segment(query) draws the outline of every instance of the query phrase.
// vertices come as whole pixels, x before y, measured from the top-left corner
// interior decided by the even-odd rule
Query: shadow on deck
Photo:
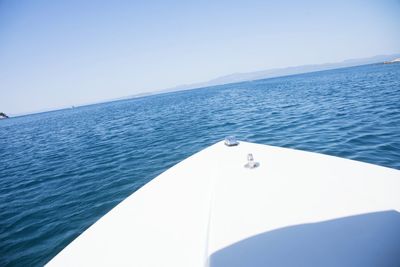
[[[233,266],[251,266],[255,267],[264,266],[359,266],[367,267],[372,266],[400,266],[400,212],[390,210],[340,218],[321,222],[291,226],[267,232],[242,240],[212,254],[210,258],[210,266],[214,267]]]

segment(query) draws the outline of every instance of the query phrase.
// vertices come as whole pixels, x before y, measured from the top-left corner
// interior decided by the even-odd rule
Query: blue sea
[[[180,161],[229,135],[234,135],[241,140],[317,152],[371,163],[393,168],[400,169],[400,64],[374,64],[362,66],[203,88],[193,90],[169,93],[12,118],[0,121],[0,266],[40,266],[47,262],[92,224],[120,202],[156,176]]]

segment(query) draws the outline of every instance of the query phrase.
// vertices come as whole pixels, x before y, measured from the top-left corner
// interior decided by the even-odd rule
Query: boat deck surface
[[[49,266],[219,266],[400,266],[400,171],[361,162],[309,152],[244,142],[240,142],[238,146],[229,147],[219,142],[179,163],[154,179],[122,202],[83,233],[49,262]],[[252,153],[259,166],[254,169],[245,168],[248,153]]]

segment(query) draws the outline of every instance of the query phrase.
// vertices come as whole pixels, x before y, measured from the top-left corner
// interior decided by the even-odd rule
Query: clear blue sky
[[[11,114],[17,114],[82,104],[168,88],[183,84],[204,81],[227,74],[306,64],[333,62],[382,54],[400,53],[400,1],[383,0],[345,1],[142,1],[90,1],[86,0],[28,1],[0,0],[0,111]]]

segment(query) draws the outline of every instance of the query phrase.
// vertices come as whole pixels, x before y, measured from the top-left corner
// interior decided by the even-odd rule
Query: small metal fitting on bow
[[[247,160],[249,161],[245,164],[245,168],[252,169],[253,169],[259,166],[259,163],[254,161],[254,157],[253,157],[252,153],[250,153],[247,156]]]
[[[229,136],[225,138],[224,142],[226,146],[237,146],[239,143],[235,137],[233,136]]]

